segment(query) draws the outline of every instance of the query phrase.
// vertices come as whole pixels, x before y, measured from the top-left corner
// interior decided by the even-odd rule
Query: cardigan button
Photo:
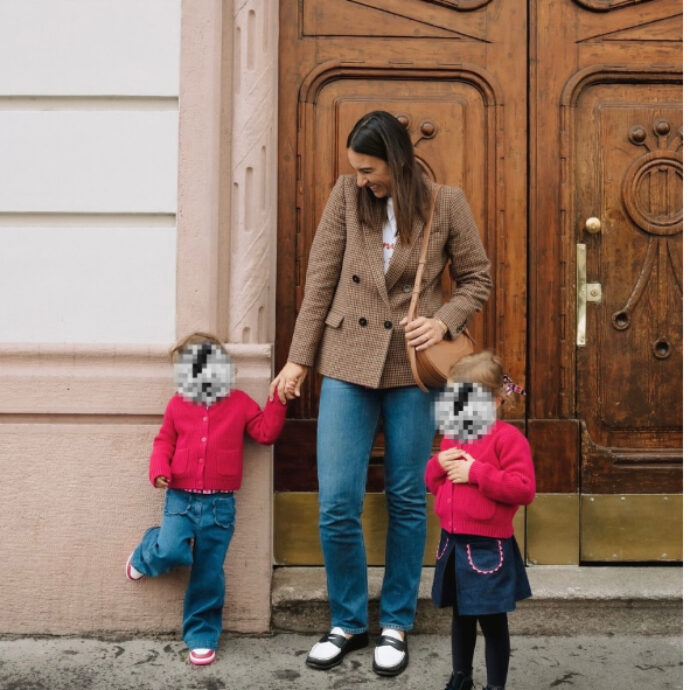
[[[391,321],[387,320],[384,323],[384,328],[389,329],[391,329],[393,325]]]
[[[360,317],[358,322],[360,326],[365,327],[367,324],[368,323],[366,318],[364,317]]]
[[[206,437],[202,437],[201,440],[204,444],[207,440],[207,438]]]
[[[358,275],[354,274],[352,277],[353,282],[358,283],[360,283],[360,278]]]

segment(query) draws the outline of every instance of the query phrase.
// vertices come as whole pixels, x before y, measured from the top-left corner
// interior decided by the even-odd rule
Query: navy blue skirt
[[[432,588],[432,600],[437,607],[455,606],[459,615],[478,616],[513,611],[516,607],[516,602],[531,596],[531,591],[522,557],[515,537],[501,539],[461,534],[451,534],[442,529],[438,550],[436,566]]]

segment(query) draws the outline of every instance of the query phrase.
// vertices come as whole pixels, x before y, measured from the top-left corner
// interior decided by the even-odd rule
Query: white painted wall
[[[0,342],[171,343],[175,333],[175,246],[176,238],[180,0],[0,0],[0,153]]]

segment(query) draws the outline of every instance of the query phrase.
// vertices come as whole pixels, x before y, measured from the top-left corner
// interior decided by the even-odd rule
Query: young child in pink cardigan
[[[235,510],[234,491],[241,488],[244,432],[261,444],[274,444],[282,430],[287,409],[276,396],[268,399],[264,410],[244,392],[233,388],[234,370],[227,350],[216,337],[203,333],[193,333],[173,349],[177,393],[168,403],[161,428],[154,441],[149,467],[149,479],[156,488],[167,489],[161,527],[151,527],[127,560],[124,573],[131,580],[158,576],[179,565],[192,566],[184,601],[182,632],[184,641],[190,649],[189,660],[196,665],[207,665],[214,661],[222,624],[222,612],[225,594],[224,560],[234,530]]]
[[[529,504],[535,496],[535,476],[529,445],[526,438],[514,427],[496,418],[496,411],[505,400],[503,368],[499,359],[487,350],[464,358],[452,369],[448,386],[436,402],[436,418],[443,436],[439,452],[428,461],[425,478],[427,487],[435,497],[435,511],[440,519],[442,530],[431,597],[438,607],[453,606],[452,639],[453,672],[445,690],[469,690],[473,688],[472,667],[478,621],[485,638],[487,690],[502,690],[506,683],[510,652],[507,612],[514,610],[517,601],[532,596],[519,548],[513,534],[513,518],[519,506]]]

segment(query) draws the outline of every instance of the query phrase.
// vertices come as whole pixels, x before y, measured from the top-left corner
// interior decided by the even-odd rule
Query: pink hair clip
[[[506,395],[510,396],[510,395],[514,394],[523,396],[527,396],[526,390],[521,386],[517,384],[505,373],[503,376],[503,384]]]

